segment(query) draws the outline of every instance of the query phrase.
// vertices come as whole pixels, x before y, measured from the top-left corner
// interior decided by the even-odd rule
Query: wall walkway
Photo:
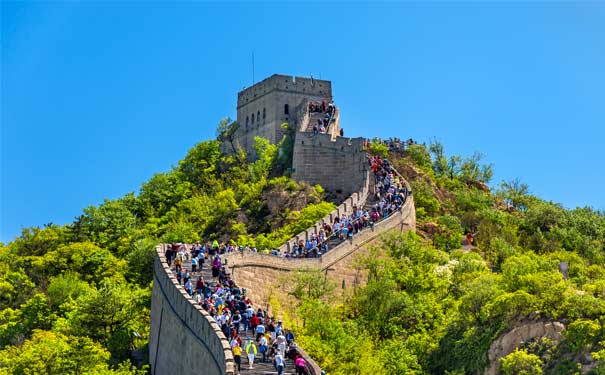
[[[154,283],[152,295],[150,339],[149,343],[151,371],[152,375],[176,374],[183,375],[196,375],[201,373],[211,375],[234,375],[234,365],[232,352],[227,340],[212,317],[196,303],[178,283],[166,262],[163,245],[158,245],[153,273]]]
[[[324,271],[326,275],[338,282],[345,281],[345,285],[356,286],[364,276],[354,266],[354,262],[357,256],[366,253],[372,243],[379,239],[382,234],[390,230],[406,231],[415,229],[416,222],[413,196],[410,195],[402,207],[388,218],[363,231],[317,258],[285,258],[272,255],[247,252],[238,252],[225,255],[231,276],[238,285],[247,288],[247,293],[255,300],[267,305],[270,296],[284,276],[293,271],[312,269]],[[307,232],[314,230],[312,226]]]

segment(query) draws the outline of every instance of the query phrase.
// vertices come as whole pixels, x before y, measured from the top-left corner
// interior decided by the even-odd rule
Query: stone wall
[[[376,224],[372,229],[366,229],[347,241],[330,250],[320,258],[284,258],[270,255],[247,252],[241,253],[234,253],[225,255],[231,275],[238,285],[247,289],[250,296],[256,304],[266,308],[271,294],[283,278],[293,271],[312,269],[324,271],[328,277],[340,284],[344,280],[346,286],[353,287],[362,282],[365,276],[354,266],[355,259],[359,256],[366,254],[370,247],[380,239],[380,235],[390,230],[415,230],[415,211],[413,197],[409,196],[404,206],[389,218]]]
[[[316,134],[305,132],[297,132],[295,140],[293,158],[293,179],[300,181],[306,181],[312,185],[319,184],[326,190],[347,196],[361,190],[368,167],[365,151],[363,149],[363,138],[354,138],[338,137],[333,140],[331,134]]]
[[[370,193],[370,173],[368,169],[364,175],[361,190],[354,193],[342,202],[339,206],[317,222],[314,225],[299,233],[289,240],[278,249],[281,252],[288,252],[301,240],[308,240],[312,234],[317,234],[326,222],[331,225],[336,217],[341,217],[341,215],[351,215],[353,212],[353,207],[358,207],[364,205]]]
[[[302,113],[301,108],[306,107],[309,100],[322,101],[320,100],[332,101],[332,95],[331,82],[309,78],[280,75],[276,74],[238,93],[237,120],[240,126],[235,136],[235,143],[240,145],[252,160],[255,153],[253,149],[254,137],[258,136],[268,139],[273,145],[280,141],[284,133],[281,124],[285,122],[297,128],[302,120]],[[224,152],[230,152],[229,148],[225,147]],[[286,114],[286,104],[289,109]]]
[[[163,245],[158,245],[153,273],[154,279],[152,294],[150,339],[149,344],[151,371],[152,375],[176,374],[183,375],[205,374],[212,375],[234,375],[233,355],[228,342],[213,318],[195,302],[178,283],[165,260]]]

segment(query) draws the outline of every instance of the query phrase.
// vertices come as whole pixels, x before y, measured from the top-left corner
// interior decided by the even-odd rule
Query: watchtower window
[[[263,108],[263,119],[267,118],[266,117],[266,108]]]
[[[251,123],[254,124],[255,120],[254,113],[251,115]]]
[[[249,123],[249,118],[247,115],[246,118],[245,122],[246,128],[248,127]]]
[[[257,111],[257,119],[259,123],[261,118],[260,115],[260,111],[261,110]]]
[[[289,115],[289,105],[287,104],[285,104],[284,109],[284,113],[285,115]]]

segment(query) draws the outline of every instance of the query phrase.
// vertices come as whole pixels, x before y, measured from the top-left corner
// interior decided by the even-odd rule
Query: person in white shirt
[[[287,342],[285,336],[282,334],[281,334],[277,336],[277,344],[279,353],[281,353],[282,357],[285,356],[285,351],[287,346]]]
[[[279,352],[277,352],[274,360],[276,370],[278,375],[282,375],[285,367],[285,362],[281,353]]]
[[[259,344],[260,344],[260,351],[262,355],[262,361],[263,363],[266,362],[266,357],[268,349],[268,343],[266,338],[264,334],[263,336],[261,336]]]

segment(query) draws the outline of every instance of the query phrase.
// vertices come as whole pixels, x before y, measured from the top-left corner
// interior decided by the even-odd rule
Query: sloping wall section
[[[397,230],[402,231],[415,230],[416,223],[415,210],[413,196],[409,196],[405,204],[389,218],[376,224],[372,229],[366,229],[347,241],[330,250],[319,258],[285,258],[269,255],[248,252],[236,253],[225,255],[232,277],[238,285],[247,288],[248,295],[255,301],[263,306],[267,305],[269,297],[282,278],[292,271],[308,269],[318,269],[326,272],[327,276],[340,283],[344,280],[347,286],[357,286],[364,277],[353,264],[357,256],[365,254],[372,244],[379,239],[380,235],[390,230]]]
[[[150,353],[151,375],[168,375],[172,374],[187,375],[201,374],[216,375],[234,375],[233,355],[228,342],[213,318],[195,302],[178,283],[174,277],[165,259],[163,245],[158,245],[154,268],[154,286],[152,292],[151,327],[149,347]]]

